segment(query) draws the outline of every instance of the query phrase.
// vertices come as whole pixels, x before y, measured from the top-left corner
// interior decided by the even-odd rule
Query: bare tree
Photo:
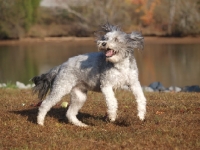
[[[171,35],[172,33],[172,26],[174,19],[176,8],[176,4],[177,0],[169,0],[169,16],[168,31],[168,35]]]
[[[71,4],[78,5],[78,3],[76,0],[77,3],[74,2],[73,4],[73,1],[67,0],[69,1],[63,0],[56,0],[56,3],[58,3],[57,6],[59,6],[61,8],[65,9],[70,13],[74,15],[82,20],[86,22],[88,22],[88,19],[82,15],[82,14],[77,11],[73,10],[70,6],[70,4],[73,5]]]
[[[123,2],[122,4],[121,0],[97,0],[85,0],[81,1],[75,0],[54,0],[55,6],[60,7],[58,8],[65,9],[68,13],[72,14],[80,20],[82,24],[84,24],[91,28],[92,25],[95,26],[102,24],[102,22],[106,22],[108,20],[113,23],[119,22],[117,23],[123,22],[123,24],[127,22],[128,20],[131,21],[131,11],[132,6],[129,5],[128,2]],[[132,12],[134,11],[133,9]]]

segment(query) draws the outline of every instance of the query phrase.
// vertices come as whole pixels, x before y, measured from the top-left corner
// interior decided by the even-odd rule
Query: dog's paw
[[[108,122],[115,122],[116,118],[117,117],[110,116],[106,113],[105,117],[104,118],[105,121]]]
[[[81,127],[88,127],[88,125],[83,123],[80,121],[79,122],[73,123],[71,124]]]
[[[89,127],[87,124],[81,123],[83,124],[79,125],[79,127],[85,127],[83,128]]]
[[[39,122],[38,120],[37,124],[41,126],[44,126],[44,122]]]
[[[116,119],[114,118],[109,118],[110,123],[111,122],[115,122]]]
[[[138,116],[141,121],[144,121],[145,117],[145,113],[138,113]]]
[[[44,120],[39,118],[38,116],[37,120],[37,124],[43,126],[44,126]]]

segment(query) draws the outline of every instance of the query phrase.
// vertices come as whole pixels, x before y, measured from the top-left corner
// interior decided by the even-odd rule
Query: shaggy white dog
[[[60,101],[63,96],[71,92],[71,101],[67,111],[66,116],[71,123],[78,126],[86,127],[87,125],[78,120],[76,116],[86,100],[88,90],[96,91],[100,91],[104,94],[106,102],[108,108],[107,112],[109,120],[112,122],[116,120],[118,104],[113,91],[114,88],[120,88],[124,86],[128,86],[136,98],[137,103],[138,115],[140,120],[144,120],[145,115],[146,111],[146,99],[141,88],[140,83],[138,79],[138,71],[135,59],[133,55],[134,49],[143,49],[143,36],[138,32],[132,32],[131,34],[127,34],[121,31],[117,26],[113,26],[109,24],[105,24],[102,28],[103,29],[101,33],[99,32],[97,39],[97,45],[100,52],[91,53],[80,55],[70,58],[63,64],[52,69],[47,73],[35,77],[31,80],[35,83],[34,91],[37,92],[40,99],[44,98],[49,90],[50,88],[50,93],[44,100],[39,108],[39,114],[38,112],[37,123],[43,126],[45,117],[47,113],[56,103]],[[104,33],[102,36],[102,32]]]

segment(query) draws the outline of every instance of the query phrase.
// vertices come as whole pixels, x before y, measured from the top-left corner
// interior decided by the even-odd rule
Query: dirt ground
[[[159,93],[155,92],[151,93],[145,93],[147,100],[147,112],[145,122],[140,121],[137,116],[137,106],[134,97],[131,92],[125,91],[117,91],[115,93],[119,103],[118,116],[117,120],[113,123],[109,123],[105,118],[106,110],[107,108],[102,93],[89,92],[87,101],[78,114],[78,118],[83,122],[90,126],[87,128],[81,128],[70,124],[65,116],[67,109],[61,107],[61,102],[70,100],[69,95],[63,97],[62,101],[52,108],[48,113],[45,120],[45,125],[42,127],[36,124],[36,119],[38,111],[37,103],[39,102],[36,95],[32,95],[32,91],[28,90],[10,89],[0,88],[0,143],[0,149],[3,150],[41,150],[77,149],[84,150],[92,149],[101,150],[118,150],[125,149],[142,150],[159,149],[166,150],[170,149],[183,150],[189,149],[192,150],[196,150],[200,148],[200,138],[199,140],[200,122],[199,118],[200,112],[200,93]]]

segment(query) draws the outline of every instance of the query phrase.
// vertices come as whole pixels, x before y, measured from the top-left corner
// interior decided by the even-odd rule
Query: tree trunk
[[[178,0],[170,0],[169,3],[170,3],[169,6],[170,7],[169,10],[169,16],[168,31],[168,35],[171,35],[172,33],[172,25],[173,23],[176,10],[176,1]]]

